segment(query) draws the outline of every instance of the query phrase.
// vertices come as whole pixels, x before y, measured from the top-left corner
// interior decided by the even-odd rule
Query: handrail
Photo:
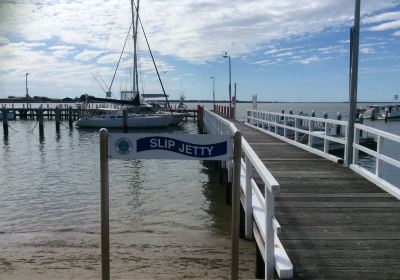
[[[383,152],[385,140],[390,140],[400,145],[400,136],[396,135],[370,127],[360,124],[355,124],[355,134],[353,148],[353,162],[350,166],[350,168],[394,196],[400,200],[400,189],[389,182],[382,177],[382,163],[384,162],[393,166],[400,169],[400,161],[393,158],[387,155],[384,155]],[[368,148],[360,145],[359,141],[360,137],[359,136],[362,131],[369,132],[367,133],[374,134],[377,138],[377,150],[375,151]],[[370,171],[361,166],[358,162],[359,154],[359,150],[375,158],[375,172]]]
[[[265,111],[247,110],[246,119],[246,124],[251,126],[267,134],[271,135],[296,146],[335,162],[340,162],[344,159],[342,159],[329,153],[330,145],[330,141],[344,146],[345,151],[347,146],[347,126],[349,124],[345,121],[299,115],[270,112]],[[323,140],[322,146],[324,150],[322,151],[314,147],[318,144],[315,140],[319,138]],[[307,145],[300,142],[305,136],[307,136]],[[336,127],[336,137],[331,133],[335,125]],[[294,134],[291,140],[289,132]],[[322,124],[318,127],[316,124]],[[282,129],[280,132],[278,128]],[[319,128],[321,130],[315,130]]]
[[[242,203],[245,210],[245,232],[246,238],[251,239],[253,235],[253,218],[255,223],[260,231],[262,241],[258,234],[254,233],[255,238],[265,262],[265,275],[266,279],[272,279],[274,276],[274,267],[280,278],[291,278],[293,273],[293,266],[280,241],[278,235],[280,231],[280,226],[275,217],[274,210],[274,198],[276,193],[279,192],[279,184],[251,147],[243,137],[241,147],[245,158],[241,163],[241,177],[240,184],[243,199]],[[204,126],[207,132],[213,134],[225,134],[232,135],[238,130],[233,123],[208,110],[204,110]],[[253,171],[258,174],[265,186],[265,190],[264,197],[259,187],[253,177]],[[229,181],[229,170],[233,164],[227,161],[228,176]]]
[[[343,146],[345,150],[344,154],[346,157],[347,145],[347,132],[348,122],[345,121],[291,114],[251,110],[247,110],[246,125],[250,126],[258,130],[303,149],[336,162],[342,161],[337,157],[329,154],[329,142],[334,142]],[[382,178],[382,164],[387,163],[396,168],[400,168],[400,161],[382,153],[385,140],[389,140],[400,144],[400,136],[361,124],[355,124],[355,133],[353,145],[353,162],[350,166],[350,168],[397,198],[400,199],[400,189],[386,180]],[[361,151],[375,158],[376,164],[375,172],[370,171],[358,164],[358,153]],[[377,144],[377,152],[360,144],[360,136],[363,131],[376,136]],[[323,151],[314,148],[315,144],[315,138],[323,139]],[[306,144],[299,142],[300,134],[308,136],[308,143]],[[315,127],[317,123],[321,123],[320,130],[315,132]],[[336,136],[331,134],[333,126],[336,126]],[[288,132],[294,133],[294,139],[289,138]],[[344,133],[344,137],[340,136]]]

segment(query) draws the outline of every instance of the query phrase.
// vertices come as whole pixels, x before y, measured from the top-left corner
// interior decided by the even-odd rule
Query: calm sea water
[[[11,128],[7,140],[1,135],[0,158],[0,279],[100,279],[100,210],[98,136],[98,130],[68,129],[66,122],[58,135],[55,131],[54,121],[45,121],[45,137],[40,139],[35,121],[18,121],[10,121]],[[197,161],[166,161],[145,160],[141,161],[110,161],[110,168],[111,277],[121,279],[144,279],[229,278],[230,252],[230,207],[226,206],[224,185],[219,182],[219,174],[214,168]],[[333,117],[340,111],[346,117],[347,105],[343,103],[269,103],[259,105],[259,110],[278,111],[293,109],[296,113],[300,109],[307,113],[314,109],[319,117],[326,111]],[[253,278],[255,267],[255,244],[241,240],[240,272],[242,278]],[[366,121],[365,124],[400,135],[400,122]],[[198,133],[194,122],[187,122],[183,126],[155,132],[186,133]],[[400,186],[397,171],[385,166],[383,175]],[[384,153],[400,158],[400,147],[389,142]],[[239,103],[238,108],[238,118],[243,119],[247,108],[252,105]],[[363,165],[374,168],[374,159],[362,157]],[[209,102],[206,107],[213,106]]]
[[[8,140],[1,135],[0,152],[0,279],[100,279],[100,212],[98,130],[69,129],[63,125],[60,134],[56,134],[54,121],[45,122],[45,138],[40,140],[37,127],[32,131],[35,121],[10,121],[11,128]],[[113,279],[166,279],[211,278],[228,279],[230,275],[230,207],[225,205],[225,187],[220,183],[218,172],[199,161],[168,161],[145,160],[141,161],[110,161],[110,193],[111,273]],[[251,242],[241,241],[241,252],[240,261],[242,278],[254,277],[255,255],[255,245]],[[197,133],[196,124],[187,121],[182,127],[152,132]]]

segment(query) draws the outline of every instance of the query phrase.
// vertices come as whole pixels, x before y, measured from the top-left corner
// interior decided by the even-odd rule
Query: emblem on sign
[[[128,155],[132,150],[133,149],[133,145],[130,139],[123,137],[121,138],[119,138],[115,143],[115,150],[118,154],[123,155]]]

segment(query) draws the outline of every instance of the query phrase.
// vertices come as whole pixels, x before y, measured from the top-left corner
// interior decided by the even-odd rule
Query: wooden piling
[[[4,136],[8,136],[8,110],[6,108],[2,108],[2,112],[3,124],[3,130]]]
[[[56,131],[59,132],[60,130],[60,108],[57,106],[55,110],[55,117],[56,127]]]
[[[39,133],[40,137],[43,137],[44,133],[44,129],[43,116],[43,109],[37,109],[37,117],[39,124]]]
[[[69,126],[71,129],[73,126],[73,113],[71,105],[68,110]]]

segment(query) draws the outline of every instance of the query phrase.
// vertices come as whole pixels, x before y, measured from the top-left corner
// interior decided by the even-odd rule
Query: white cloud
[[[371,23],[375,23],[394,20],[400,19],[400,12],[385,12],[387,13],[383,13],[368,17],[364,19],[362,19],[362,22],[367,24]]]
[[[88,50],[84,50],[84,51],[78,54],[74,57],[74,59],[82,61],[88,61],[93,59],[97,57],[103,53],[105,53],[102,51]]]
[[[313,62],[319,61],[319,57],[315,55],[304,59],[302,59],[296,60],[295,62],[302,64],[309,64]]]
[[[397,31],[392,34],[395,36],[400,36],[400,31]]]
[[[241,0],[236,1],[224,0],[186,1],[154,1],[141,3],[141,17],[146,29],[153,49],[163,55],[170,55],[190,62],[201,63],[219,58],[221,52],[227,49],[234,57],[261,49],[265,42],[320,32],[327,28],[338,27],[350,24],[354,13],[354,5],[347,0],[326,0],[322,1],[308,0],[253,1]],[[106,1],[96,0],[42,1],[26,0],[22,2],[7,2],[1,4],[0,15],[2,19],[0,34],[10,32],[27,40],[36,41],[57,38],[67,44],[75,44],[84,45],[88,48],[103,48],[110,31],[112,35],[107,47],[109,51],[119,51],[129,26],[129,1],[115,0]],[[370,14],[398,4],[398,0],[382,0],[380,1],[364,1],[362,10],[364,14]]]
[[[283,52],[285,53],[280,53],[275,56],[279,57],[286,56],[290,56],[293,55],[293,52]]]
[[[0,36],[0,44],[8,44],[10,42],[7,38],[3,37]]]
[[[367,54],[371,54],[375,53],[375,50],[373,48],[365,47],[364,48],[360,48],[360,53]]]
[[[393,29],[400,28],[400,20],[397,20],[393,21],[385,23],[375,26],[368,28],[369,31],[381,31]]]

